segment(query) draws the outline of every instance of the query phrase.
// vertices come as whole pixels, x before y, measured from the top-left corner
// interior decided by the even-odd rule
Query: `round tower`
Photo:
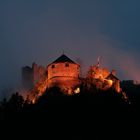
[[[48,73],[48,79],[49,87],[56,86],[60,87],[60,88],[65,90],[69,90],[69,91],[74,89],[79,83],[80,82],[79,78],[80,70],[80,65],[76,63],[69,58],[65,55],[64,54],[62,55],[57,59],[55,61],[48,65],[47,69]]]

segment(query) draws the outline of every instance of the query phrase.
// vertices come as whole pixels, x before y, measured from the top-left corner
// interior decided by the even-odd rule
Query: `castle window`
[[[55,65],[52,65],[52,68],[55,68]]]
[[[69,67],[69,64],[67,63],[66,62],[65,67]]]

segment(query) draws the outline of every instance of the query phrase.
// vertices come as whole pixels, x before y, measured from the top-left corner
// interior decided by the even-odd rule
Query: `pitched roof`
[[[111,73],[105,78],[107,79],[111,79],[111,80],[115,79],[116,80],[120,80],[118,78]]]
[[[67,62],[77,64],[65,55],[63,53],[61,56],[54,61],[52,62],[55,63],[60,63]]]

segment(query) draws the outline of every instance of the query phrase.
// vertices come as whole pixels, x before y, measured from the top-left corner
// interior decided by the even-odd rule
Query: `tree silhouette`
[[[18,94],[20,93],[16,92],[17,93],[13,94],[12,95],[7,104],[8,104],[8,109],[12,111],[17,111],[22,109],[24,102],[24,100],[22,96]]]

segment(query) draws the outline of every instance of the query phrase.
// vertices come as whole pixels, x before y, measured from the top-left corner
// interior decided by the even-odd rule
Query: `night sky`
[[[21,67],[27,65],[31,66],[32,62],[35,62],[42,65],[46,65],[52,62],[64,52],[68,56],[72,59],[81,63],[84,70],[92,64],[96,64],[98,56],[100,55],[102,67],[106,67],[110,69],[115,69],[118,71],[117,75],[121,80],[128,79],[140,80],[140,57],[139,53],[140,49],[140,0],[0,0],[0,88],[8,87],[18,85],[20,85],[21,73]]]

